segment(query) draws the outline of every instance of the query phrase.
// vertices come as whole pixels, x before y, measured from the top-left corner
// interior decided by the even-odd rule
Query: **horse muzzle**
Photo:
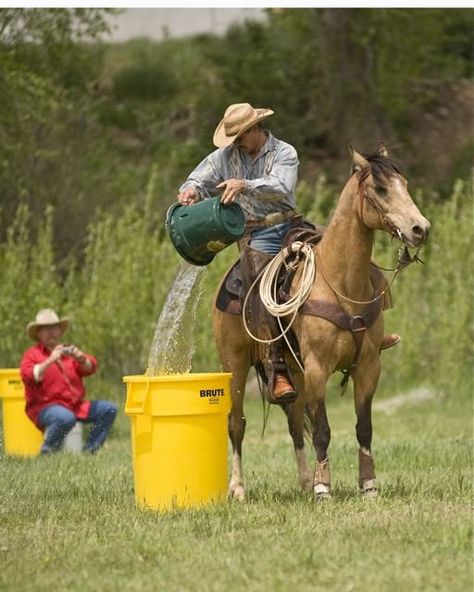
[[[419,247],[423,245],[427,242],[431,226],[430,222],[427,219],[423,218],[406,229],[400,226],[395,226],[396,230],[394,234],[396,236],[405,244],[412,247]]]
[[[412,246],[417,247],[424,245],[427,242],[431,226],[430,222],[424,218],[423,221],[413,225],[410,230],[409,234],[405,236],[406,239]]]

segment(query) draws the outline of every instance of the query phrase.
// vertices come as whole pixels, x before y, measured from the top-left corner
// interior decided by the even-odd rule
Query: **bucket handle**
[[[134,407],[126,405],[125,410],[126,415],[127,414],[134,415],[144,414],[144,409],[148,396],[150,388],[150,381],[147,381],[147,385],[145,391],[144,397],[143,398],[143,402]]]

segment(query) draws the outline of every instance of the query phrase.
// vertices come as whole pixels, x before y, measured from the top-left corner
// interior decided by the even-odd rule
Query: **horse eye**
[[[378,195],[382,196],[380,197],[384,197],[387,195],[387,191],[385,187],[381,186],[375,186],[374,188]]]

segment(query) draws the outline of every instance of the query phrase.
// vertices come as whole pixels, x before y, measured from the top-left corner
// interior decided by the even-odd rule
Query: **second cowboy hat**
[[[37,338],[37,331],[40,327],[59,324],[61,327],[63,333],[67,328],[70,320],[66,317],[60,319],[55,311],[51,309],[42,309],[37,313],[35,321],[29,323],[26,330],[27,334],[31,339],[36,340]]]
[[[219,123],[214,133],[213,142],[219,148],[226,147],[236,140],[241,134],[258,122],[273,114],[275,112],[268,108],[254,108],[248,103],[231,104],[226,110],[223,118]]]

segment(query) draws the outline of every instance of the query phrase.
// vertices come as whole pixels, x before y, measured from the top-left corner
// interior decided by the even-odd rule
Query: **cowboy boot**
[[[399,335],[395,333],[390,333],[392,334],[385,334],[383,337],[380,347],[380,351],[391,348],[392,347],[399,343],[401,339],[400,335]]]
[[[281,339],[271,344],[270,351],[270,363],[272,371],[269,376],[269,402],[277,404],[293,402],[297,397],[297,393],[291,381],[288,367],[284,357],[283,345]]]
[[[383,292],[383,310],[393,308],[393,303],[389,284],[380,268],[372,260],[371,269],[371,279],[376,292]],[[400,342],[400,335],[394,333],[384,335],[380,347],[380,351],[391,348]]]

